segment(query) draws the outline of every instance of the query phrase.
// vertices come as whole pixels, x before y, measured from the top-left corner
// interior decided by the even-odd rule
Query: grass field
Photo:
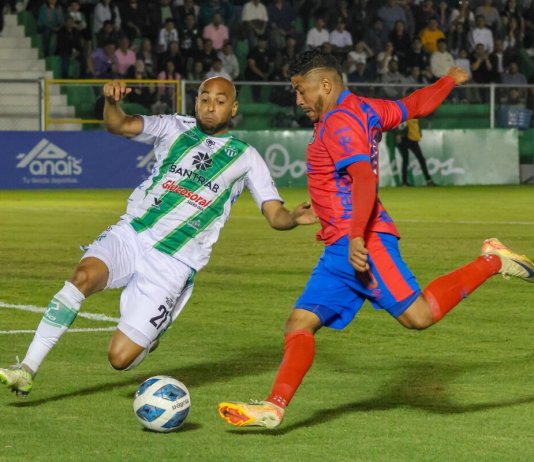
[[[343,332],[324,330],[317,334],[317,358],[286,414],[283,425],[274,431],[232,429],[216,416],[218,401],[266,397],[283,351],[282,325],[323,248],[314,239],[314,226],[281,233],[270,229],[247,194],[239,199],[208,266],[197,276],[194,295],[180,318],[166,334],[160,346],[136,371],[120,373],[112,370],[105,359],[110,332],[70,332],[65,335],[43,364],[31,395],[24,402],[0,389],[0,461],[10,461],[323,461],[534,461],[534,408],[533,365],[534,285],[495,277],[437,325],[422,333],[405,330],[387,315],[366,305],[352,324]],[[33,335],[8,331],[35,329],[41,314],[4,307],[9,304],[45,307],[81,256],[78,245],[88,243],[123,212],[128,191],[11,192],[0,191],[0,366],[13,364],[16,353],[22,358]],[[483,238],[496,236],[512,247],[534,257],[534,191],[532,187],[385,188],[380,196],[402,233],[401,250],[421,285],[477,256]],[[192,396],[192,410],[184,428],[174,434],[156,434],[141,429],[132,412],[132,397],[138,385],[150,375],[170,374],[187,384]],[[81,311],[118,317],[119,291],[109,291],[87,299]],[[113,327],[113,323],[77,318],[74,329]],[[305,190],[282,190],[290,208],[306,198]]]

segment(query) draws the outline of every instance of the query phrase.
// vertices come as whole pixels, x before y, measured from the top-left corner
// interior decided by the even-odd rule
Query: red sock
[[[285,349],[284,356],[282,361],[271,392],[267,400],[283,408],[287,406],[300,385],[305,375],[311,366],[315,355],[315,343],[314,336],[310,331],[304,330],[294,331],[286,335],[285,340]]]
[[[479,257],[474,261],[432,281],[423,291],[424,296],[428,302],[432,311],[435,323],[437,322],[463,299],[465,298],[490,277],[497,273],[501,267],[501,262],[499,257],[495,255],[485,255]]]

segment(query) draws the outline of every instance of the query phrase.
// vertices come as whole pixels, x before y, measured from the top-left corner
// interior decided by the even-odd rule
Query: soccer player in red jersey
[[[296,93],[297,104],[315,124],[313,137],[307,148],[307,166],[308,186],[313,208],[322,223],[317,238],[325,242],[325,249],[306,286],[285,324],[285,349],[283,358],[271,392],[265,401],[219,403],[219,415],[234,426],[258,426],[273,428],[281,423],[285,410],[311,365],[315,354],[314,334],[323,326],[342,330],[351,321],[366,299],[376,308],[386,310],[403,326],[410,329],[425,329],[436,323],[449,311],[490,277],[498,273],[534,282],[534,262],[513,252],[493,237],[483,242],[481,254],[477,259],[433,281],[423,291],[400,255],[398,246],[399,232],[378,197],[378,147],[383,131],[391,130],[404,121],[429,115],[441,104],[455,86],[464,83],[469,78],[463,69],[454,67],[434,84],[421,89],[398,101],[392,101],[359,97],[344,88],[340,67],[335,58],[314,50],[300,54],[290,68],[291,81]]]

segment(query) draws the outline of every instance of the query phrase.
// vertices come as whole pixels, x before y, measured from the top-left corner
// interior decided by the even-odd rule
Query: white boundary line
[[[44,313],[47,308],[30,305],[24,305],[10,304],[0,301],[0,308],[10,309],[30,312],[39,313]],[[118,323],[120,319],[100,314],[80,312],[77,316],[84,318],[100,322],[109,322]],[[104,332],[113,331],[117,328],[114,325],[113,327],[93,328],[77,328],[69,329],[68,332],[80,333],[83,332]],[[35,330],[0,330],[0,335],[25,334],[31,334],[35,333]]]

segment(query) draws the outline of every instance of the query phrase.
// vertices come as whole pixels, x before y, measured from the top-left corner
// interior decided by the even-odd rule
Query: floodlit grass
[[[345,332],[323,330],[317,334],[317,359],[288,410],[283,426],[274,431],[232,429],[216,416],[218,401],[266,397],[283,351],[282,325],[323,248],[314,240],[315,226],[281,233],[270,229],[247,194],[238,200],[208,267],[197,276],[194,295],[180,318],[166,334],[159,348],[136,371],[121,373],[112,370],[105,359],[110,332],[67,333],[43,364],[31,395],[24,402],[0,389],[0,461],[307,461],[534,461],[533,421],[534,417],[533,361],[534,285],[495,277],[437,325],[422,333],[405,330],[387,315],[366,305]],[[512,247],[534,257],[534,190],[530,187],[385,188],[380,196],[401,230],[403,255],[423,286],[436,277],[476,257],[483,238],[496,236]],[[79,245],[89,243],[124,211],[128,191],[0,192],[0,301],[12,304],[44,306],[67,278],[80,257]],[[192,411],[181,432],[157,434],[142,430],[132,411],[132,395],[143,379],[156,374],[170,374],[187,384],[192,396]],[[5,366],[24,356],[32,334],[0,335],[0,365]],[[0,308],[0,331],[34,329],[41,318],[39,314]],[[118,316],[119,291],[109,291],[87,299],[83,311]],[[304,190],[282,190],[290,208],[307,197]],[[78,318],[74,327],[105,327],[111,324]]]

